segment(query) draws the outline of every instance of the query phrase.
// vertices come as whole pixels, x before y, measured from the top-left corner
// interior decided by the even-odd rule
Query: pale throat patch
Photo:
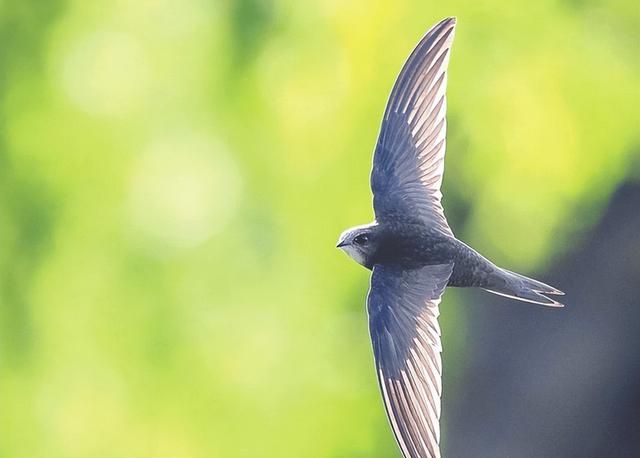
[[[364,255],[356,246],[352,245],[347,245],[340,248],[353,259],[357,262],[362,265],[364,265],[365,261],[365,257]]]

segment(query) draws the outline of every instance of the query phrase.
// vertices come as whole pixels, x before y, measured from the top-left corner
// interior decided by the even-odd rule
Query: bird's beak
[[[339,240],[337,244],[336,245],[337,248],[340,248],[348,244],[343,240]]]

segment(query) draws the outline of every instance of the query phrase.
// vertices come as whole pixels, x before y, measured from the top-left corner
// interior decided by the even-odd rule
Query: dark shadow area
[[[517,303],[486,294],[473,294],[474,305],[469,312],[468,363],[461,380],[449,381],[457,387],[456,396],[445,399],[446,432],[444,457],[500,458],[557,457],[570,458],[631,457],[640,456],[640,274],[640,184],[629,182],[618,189],[599,223],[569,254],[541,278],[565,291],[566,309],[553,310]]]

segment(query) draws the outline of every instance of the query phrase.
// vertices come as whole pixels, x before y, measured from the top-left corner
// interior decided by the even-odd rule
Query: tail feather
[[[500,273],[497,279],[483,289],[492,293],[522,301],[555,307],[564,307],[564,304],[546,296],[549,295],[564,295],[563,292],[546,284],[519,274],[504,269],[500,269]]]

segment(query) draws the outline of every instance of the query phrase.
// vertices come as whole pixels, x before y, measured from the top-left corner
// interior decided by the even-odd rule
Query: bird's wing
[[[374,207],[377,220],[421,220],[449,235],[453,235],[446,220],[441,203],[442,195],[440,191],[444,168],[446,125],[446,96],[447,70],[455,26],[455,18],[447,18],[435,25],[423,38],[412,53],[400,73],[388,101],[374,155],[371,185],[374,196]]]
[[[439,458],[441,375],[441,354],[440,330],[437,318],[439,314],[438,304],[452,271],[452,264],[428,266],[414,270],[406,270],[380,265],[374,267],[368,299],[369,324],[379,382],[387,414],[395,436],[405,458]]]

